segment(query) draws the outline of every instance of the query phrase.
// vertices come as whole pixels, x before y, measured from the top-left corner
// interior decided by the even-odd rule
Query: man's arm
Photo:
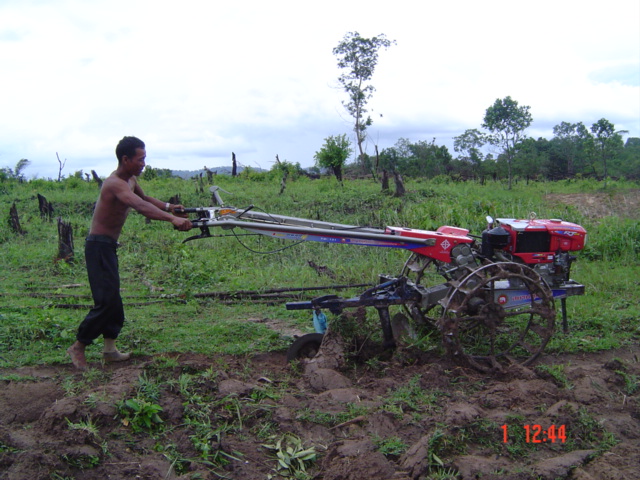
[[[165,221],[171,222],[178,230],[185,231],[192,228],[191,221],[187,218],[179,217],[164,211],[164,203],[154,198],[144,195],[141,188],[136,184],[132,192],[127,182],[122,181],[114,185],[114,194],[119,201],[132,208],[149,219]]]
[[[163,202],[155,198],[145,194],[139,184],[136,182],[134,189],[134,193],[144,200],[152,204],[158,208],[164,211],[172,213],[176,216],[175,209],[177,208],[181,209],[185,208],[181,205],[171,204],[168,202]],[[177,216],[185,216],[181,214]]]

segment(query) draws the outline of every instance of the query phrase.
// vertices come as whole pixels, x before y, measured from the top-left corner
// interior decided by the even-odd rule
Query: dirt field
[[[563,203],[573,205],[583,214],[594,219],[615,215],[621,218],[629,218],[638,219],[640,212],[640,190],[632,190],[627,192],[610,195],[605,193],[593,194],[584,194],[580,193],[572,194],[551,194],[546,196],[546,201],[553,203]]]
[[[123,422],[115,406],[118,401],[136,396],[143,373],[158,372],[158,359],[138,358],[123,365],[95,366],[94,375],[77,373],[67,366],[22,368],[0,374],[27,377],[28,381],[3,381],[0,397],[0,478],[13,480],[60,479],[152,479],[199,478],[266,479],[276,466],[272,452],[262,445],[274,442],[259,434],[265,425],[277,425],[278,431],[294,433],[306,447],[314,447],[319,456],[304,478],[370,480],[442,478],[483,479],[640,479],[640,418],[639,391],[630,394],[629,379],[640,378],[638,348],[589,355],[545,356],[541,364],[566,364],[563,382],[540,370],[515,367],[500,375],[483,374],[459,368],[438,357],[425,357],[406,365],[392,360],[373,367],[343,372],[310,364],[292,371],[283,354],[260,355],[253,358],[215,358],[178,356],[179,366],[162,370],[162,377],[176,379],[173,389],[167,381],[159,397],[164,433],[135,432]],[[221,453],[236,457],[213,472],[199,459],[192,437],[195,431],[186,425],[186,404],[175,383],[185,372],[202,379],[196,387],[214,426],[234,424],[234,428],[210,441]],[[565,442],[534,437],[534,426],[565,428]],[[339,414],[356,405],[362,413],[343,425],[337,422]],[[393,438],[405,446],[403,453],[382,449],[380,440]],[[168,454],[170,445],[180,455],[179,463]],[[97,426],[97,432],[81,427],[84,421]],[[212,365],[218,374],[198,377],[199,372],[211,372]],[[531,425],[529,442],[524,436],[525,425]],[[507,424],[507,444],[502,438]],[[280,396],[269,395],[280,387]],[[430,399],[426,404],[421,392]]]
[[[192,355],[134,359],[121,365],[92,364],[87,374],[78,373],[69,366],[43,366],[0,371],[0,480],[114,479],[227,479],[246,480],[277,478],[275,450],[267,448],[286,432],[299,441],[289,452],[292,456],[312,447],[317,456],[304,473],[300,468],[279,471],[300,479],[333,480],[516,479],[640,479],[640,347],[636,346],[595,354],[543,356],[533,368],[513,367],[500,374],[483,374],[456,365],[440,355],[397,353],[394,357],[357,363],[342,368],[313,360],[288,365],[284,352],[247,357],[208,357]],[[154,398],[162,421],[152,429],[143,428],[116,406],[124,400],[139,397],[141,391]],[[637,192],[626,199],[585,201],[584,197],[554,198],[596,209],[587,213],[597,216],[611,213],[608,209],[621,206],[638,215]],[[537,432],[537,426],[547,431],[553,425],[552,436]]]

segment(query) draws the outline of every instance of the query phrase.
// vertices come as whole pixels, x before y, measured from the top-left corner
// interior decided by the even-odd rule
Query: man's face
[[[136,148],[134,157],[123,156],[129,171],[133,175],[137,176],[141,175],[145,167],[146,150],[142,148]]]

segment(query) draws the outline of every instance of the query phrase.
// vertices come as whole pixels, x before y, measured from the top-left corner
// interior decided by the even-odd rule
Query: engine
[[[587,233],[583,226],[557,219],[544,220],[533,218],[526,220],[499,218],[496,226],[491,225],[482,233],[482,256],[499,261],[514,261],[527,264],[535,270],[552,286],[559,285],[569,279],[571,263],[577,258],[569,253],[584,249]]]

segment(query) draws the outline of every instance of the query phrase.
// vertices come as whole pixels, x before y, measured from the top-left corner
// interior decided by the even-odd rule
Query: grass
[[[536,370],[545,374],[552,378],[555,384],[561,388],[567,389],[571,389],[574,387],[568,379],[565,373],[565,364],[556,364],[554,365],[537,365]]]
[[[281,303],[269,305],[248,301],[229,304],[193,296],[197,293],[377,282],[378,274],[398,274],[407,256],[404,251],[311,243],[293,245],[266,238],[224,236],[182,244],[186,235],[160,222],[147,223],[143,217],[132,212],[123,231],[119,253],[127,322],[119,344],[139,355],[160,355],[173,352],[242,354],[286,349],[289,340],[260,322],[247,322],[247,318],[277,320],[278,324],[308,332],[313,331],[310,312],[288,312]],[[544,196],[550,193],[603,193],[600,185],[588,181],[518,184],[509,192],[500,184],[451,183],[418,179],[407,181],[407,196],[401,199],[382,194],[378,185],[368,181],[347,181],[342,188],[331,178],[313,181],[302,178],[288,184],[284,195],[278,195],[278,182],[257,176],[254,180],[217,176],[216,183],[233,195],[222,194],[227,204],[243,207],[252,204],[269,212],[342,223],[380,227],[388,225],[433,229],[445,224],[463,226],[478,235],[485,226],[484,217],[525,217],[534,210],[540,219],[560,217],[584,225],[589,233],[588,247],[578,255],[572,277],[586,285],[586,295],[568,299],[570,334],[556,333],[547,348],[549,352],[603,351],[639,341],[640,303],[637,296],[637,281],[640,271],[640,229],[638,219],[590,218],[573,206],[546,202]],[[0,279],[0,367],[67,362],[65,351],[74,338],[76,329],[92,302],[86,279],[82,246],[90,221],[91,210],[98,193],[96,185],[73,178],[58,182],[39,180],[26,183],[5,182],[0,185],[1,205],[16,203],[25,235],[11,233],[7,221],[0,223],[0,239],[3,243],[3,264]],[[54,260],[57,252],[57,223],[40,219],[35,194],[40,192],[54,205],[55,213],[73,225],[76,248],[74,264]],[[146,192],[163,200],[179,193],[185,206],[209,206],[209,192],[200,193],[194,182],[177,179],[160,179],[142,183]],[[612,195],[638,187],[632,183],[612,182],[605,193]],[[308,266],[309,259],[332,270],[337,279],[320,276]],[[89,361],[98,360],[98,349],[89,349]],[[275,254],[256,254],[283,247],[292,247]],[[340,292],[343,297],[358,294],[362,289]],[[228,236],[228,230],[212,232]]]

